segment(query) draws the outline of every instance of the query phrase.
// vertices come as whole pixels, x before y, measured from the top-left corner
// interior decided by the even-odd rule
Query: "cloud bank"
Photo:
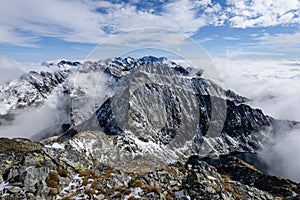
[[[268,60],[246,59],[241,59],[237,60],[233,59],[215,58],[215,63],[228,89],[232,89],[238,93],[251,99],[250,104],[254,107],[262,109],[264,113],[269,115],[278,119],[283,119],[300,121],[300,110],[299,106],[300,98],[300,60]],[[291,130],[287,127],[279,127],[278,135],[270,135],[270,141],[266,144],[266,148],[261,150],[259,156],[262,162],[266,164],[269,168],[267,169],[270,174],[282,176],[296,181],[300,181],[300,133],[300,129],[293,129]]]
[[[300,23],[300,2],[296,0],[289,0],[285,4],[280,0],[271,1],[267,0],[236,1],[228,0],[222,4],[215,1],[207,0],[184,0],[166,1],[164,4],[159,1],[154,1],[147,4],[142,1],[130,1],[126,3],[121,1],[98,1],[76,0],[72,1],[56,0],[46,0],[42,1],[36,0],[12,0],[10,1],[0,1],[0,44],[33,47],[38,45],[36,43],[44,37],[51,37],[70,42],[74,42],[91,43],[95,44],[112,35],[137,28],[150,27],[171,29],[183,34],[192,35],[196,33],[201,27],[208,26],[222,26],[224,25],[237,28],[258,27],[263,27],[279,25],[292,25]]]

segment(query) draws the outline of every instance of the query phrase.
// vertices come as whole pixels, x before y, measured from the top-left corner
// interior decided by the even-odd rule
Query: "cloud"
[[[285,34],[276,34],[272,35],[268,34],[264,34],[264,35],[257,38],[258,42],[257,41],[258,48],[261,47],[276,49],[277,51],[286,52],[286,53],[291,52],[299,52],[300,50],[300,34],[298,31],[297,33]]]
[[[134,6],[130,4],[119,3],[115,4],[109,2],[81,1],[73,1],[51,0],[40,1],[36,0],[25,0],[23,1],[13,0],[11,1],[1,1],[0,6],[0,22],[1,26],[0,37],[0,43],[5,44],[10,44],[18,46],[34,46],[37,41],[42,37],[53,37],[71,42],[98,43],[109,36],[110,32],[115,33],[132,29],[144,27],[163,27],[186,33],[194,33],[200,27],[206,25],[209,17],[197,17],[197,9],[196,5],[187,0],[182,0],[169,3],[163,6],[163,12],[160,14],[156,14],[148,10],[139,10]],[[100,8],[105,9],[107,12],[99,12]]]
[[[228,47],[225,54],[227,57],[234,58],[249,58],[254,57],[258,58],[275,57],[285,56],[286,54],[282,52],[273,52],[275,51],[266,52],[265,49],[256,48],[252,48],[252,46],[247,46],[243,49],[239,48],[239,49]],[[263,50],[264,50],[264,52],[262,51]]]
[[[2,85],[6,82],[15,79],[19,78],[22,75],[31,71],[38,71],[36,72],[43,71],[51,71],[55,70],[55,69],[47,67],[44,66],[39,64],[29,63],[25,64],[14,60],[4,56],[0,55],[0,85]]]
[[[295,120],[300,121],[300,109],[298,105],[300,100],[300,69],[299,60],[275,59],[240,59],[214,58],[216,66],[227,88],[251,99],[250,106],[262,109],[264,113],[276,118],[281,119]],[[300,171],[300,148],[299,144],[300,140],[300,129],[291,129],[283,125],[277,128],[277,135],[269,135],[269,140],[264,149],[259,152],[259,156],[262,162],[268,166],[268,172],[273,175],[278,175],[298,181],[300,181],[299,175]]]
[[[232,57],[256,57],[260,58],[264,57],[279,58],[277,57],[284,58],[298,58],[300,50],[300,32],[294,32],[292,33],[288,33],[272,34],[266,33],[254,34],[250,34],[251,40],[245,43],[240,43],[235,46],[227,47],[226,51],[226,55]]]
[[[55,134],[59,133],[62,124],[66,124],[70,123],[70,118],[67,112],[66,105],[69,105],[70,101],[70,97],[62,93],[54,93],[48,97],[44,104],[38,107],[29,107],[22,109],[18,109],[11,112],[13,119],[12,121],[8,121],[4,119],[2,126],[1,124],[0,135],[2,137],[10,137],[8,138],[17,137],[28,138],[35,137],[37,133],[44,135],[48,134],[52,137],[54,133]]]
[[[80,1],[70,1],[48,0],[43,1],[33,0],[25,0],[23,1],[13,0],[11,1],[1,1],[0,6],[0,11],[1,15],[0,22],[4,31],[0,32],[2,38],[1,43],[7,44],[11,44],[19,46],[26,46],[31,45],[38,39],[42,37],[55,37],[66,41],[87,42],[97,42],[106,35],[99,25],[99,21],[97,13],[92,10],[88,5]]]
[[[72,1],[56,0],[46,0],[42,1],[34,0],[12,1],[0,1],[0,44],[32,47],[37,46],[37,42],[45,37],[52,37],[66,41],[71,42],[91,43],[96,44],[112,35],[122,32],[138,28],[153,27],[170,29],[189,36],[194,34],[202,27],[211,25],[216,26],[228,25],[239,28],[254,27],[260,27],[291,24],[300,24],[300,18],[299,14],[300,4],[298,0],[289,0],[289,2],[282,4],[281,0],[272,1],[260,0],[245,1],[241,0],[237,1],[227,0],[227,5],[222,6],[218,3],[207,0],[196,1],[194,0],[180,0],[170,1],[163,3],[159,2],[146,4],[139,1],[130,1],[126,3],[122,1],[98,1],[76,0]]]
[[[242,38],[238,37],[223,37],[223,39],[228,40],[240,40]]]
[[[297,0],[290,0],[284,3],[280,0],[254,0],[250,1],[238,0],[227,0],[228,7],[225,11],[231,16],[229,20],[230,25],[237,28],[258,27],[263,27],[280,25],[293,24],[298,24],[300,21],[300,17],[298,13],[300,12],[300,2]]]
[[[300,181],[300,176],[299,178],[300,170],[300,147],[299,143],[300,139],[300,132],[299,128],[294,130],[291,130],[282,134],[278,136],[273,136],[272,140],[271,140],[273,144],[266,149],[260,152],[259,156],[262,162],[266,163],[269,168],[267,169],[269,174],[285,177],[295,181]]]
[[[0,79],[0,85],[4,84],[6,82],[17,78],[24,74],[24,66],[23,64],[0,55],[0,70],[1,74]]]
[[[24,47],[38,47],[34,44],[33,43],[37,41],[38,41],[38,37],[34,36],[28,36],[20,34],[14,30],[14,28],[10,26],[0,24],[0,44],[9,45],[13,44],[14,45]]]
[[[252,106],[260,108],[267,114],[276,118],[294,120],[300,121],[300,108],[296,106],[300,99],[300,70],[298,65],[299,61],[292,60],[260,59],[241,59],[215,58],[214,61],[223,81],[224,81],[226,86],[242,95],[252,99]]]

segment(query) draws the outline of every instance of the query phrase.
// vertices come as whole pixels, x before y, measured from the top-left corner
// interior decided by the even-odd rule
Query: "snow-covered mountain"
[[[4,103],[1,106],[1,122],[4,126],[8,124],[13,124],[14,116],[21,110],[39,109],[44,106],[51,105],[60,115],[59,119],[31,135],[33,139],[38,140],[61,134],[71,127],[78,132],[91,131],[100,131],[107,135],[119,135],[118,140],[120,144],[116,145],[122,149],[129,149],[130,156],[137,156],[154,155],[165,160],[172,160],[196,154],[202,156],[217,156],[235,152],[254,152],[262,146],[262,141],[267,139],[266,133],[273,129],[274,120],[270,117],[264,115],[261,110],[254,109],[245,104],[247,98],[240,96],[229,90],[225,90],[214,82],[201,76],[201,68],[197,74],[193,68],[185,68],[165,58],[159,58],[149,56],[138,59],[128,58],[110,58],[105,60],[80,62],[62,61],[54,63],[49,63],[45,66],[56,66],[59,70],[53,73],[47,72],[31,72],[18,79],[1,86],[0,93]]]
[[[0,139],[0,157],[5,160],[0,166],[1,177],[0,178],[0,195],[27,198],[36,191],[37,196],[47,199],[49,195],[58,199],[69,196],[96,199],[113,198],[117,191],[120,196],[114,198],[131,199],[143,196],[154,200],[161,196],[182,199],[196,198],[200,195],[215,199],[241,199],[237,197],[260,199],[273,199],[277,196],[290,197],[297,194],[300,187],[295,183],[267,176],[241,161],[222,157],[244,152],[254,153],[268,143],[269,138],[284,131],[285,127],[292,128],[299,127],[299,123],[295,122],[277,120],[263,114],[262,110],[251,108],[247,103],[248,99],[221,87],[214,81],[203,76],[203,70],[183,67],[168,59],[149,56],[138,59],[128,58],[110,58],[105,60],[77,62],[65,61],[42,64],[46,67],[53,67],[59,70],[52,72],[31,72],[1,86],[0,91],[1,103],[0,124],[4,131],[15,130],[22,132],[26,129],[18,125],[19,115],[23,121],[33,117],[32,132],[28,137],[41,142],[17,139]],[[262,177],[273,185],[277,181],[285,183],[276,191],[270,188],[249,185],[247,181],[256,183],[256,177]],[[239,180],[234,172],[236,166],[254,177]],[[143,181],[138,178],[140,169],[144,170]],[[174,182],[171,183],[159,182],[166,177]],[[18,154],[16,163],[10,160]],[[200,184],[202,179],[206,181],[205,185]],[[32,115],[39,111],[43,115]],[[5,129],[14,126],[18,129]],[[18,178],[16,174],[25,174]],[[14,132],[8,133],[13,138]],[[221,160],[213,160],[222,156]],[[32,174],[32,181],[28,174]],[[172,174],[177,174],[175,179]],[[205,190],[211,187],[211,191]]]

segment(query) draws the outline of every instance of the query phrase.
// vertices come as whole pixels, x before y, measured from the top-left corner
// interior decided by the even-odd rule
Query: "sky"
[[[210,0],[154,0],[150,1],[132,0],[114,0],[110,1],[88,0],[1,0],[0,5],[0,55],[22,62],[39,62],[61,58],[68,59],[83,59],[98,45],[112,37],[135,29],[152,28],[166,29],[181,34],[194,40],[200,44],[210,56],[223,56],[237,58],[262,58],[297,59],[300,51],[300,0],[222,0],[218,1]]]

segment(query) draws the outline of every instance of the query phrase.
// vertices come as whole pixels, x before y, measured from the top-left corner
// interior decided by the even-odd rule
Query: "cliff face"
[[[3,199],[155,199],[254,199],[296,198],[299,193],[299,184],[280,178],[267,175],[241,160],[229,157],[225,159],[219,157],[238,152],[256,152],[272,134],[280,134],[283,129],[278,129],[283,123],[290,128],[298,126],[298,122],[279,121],[263,114],[262,110],[251,108],[247,103],[247,99],[221,87],[213,81],[201,76],[202,72],[196,73],[164,58],[157,58],[149,56],[136,60],[132,58],[117,58],[84,63],[63,61],[56,64],[60,71],[53,73],[30,73],[15,81],[2,86],[1,95],[9,106],[1,119],[7,120],[7,114],[15,114],[18,109],[37,107],[50,103],[53,96],[63,95],[65,100],[59,105],[59,110],[63,110],[68,119],[56,125],[62,127],[60,133],[47,129],[34,136],[36,140],[43,139],[37,143],[27,139],[0,139],[0,193]],[[22,86],[27,87],[23,89],[10,90]],[[196,161],[190,162],[193,157],[197,157]],[[22,99],[12,101],[8,99]],[[266,180],[268,186],[263,185]]]

